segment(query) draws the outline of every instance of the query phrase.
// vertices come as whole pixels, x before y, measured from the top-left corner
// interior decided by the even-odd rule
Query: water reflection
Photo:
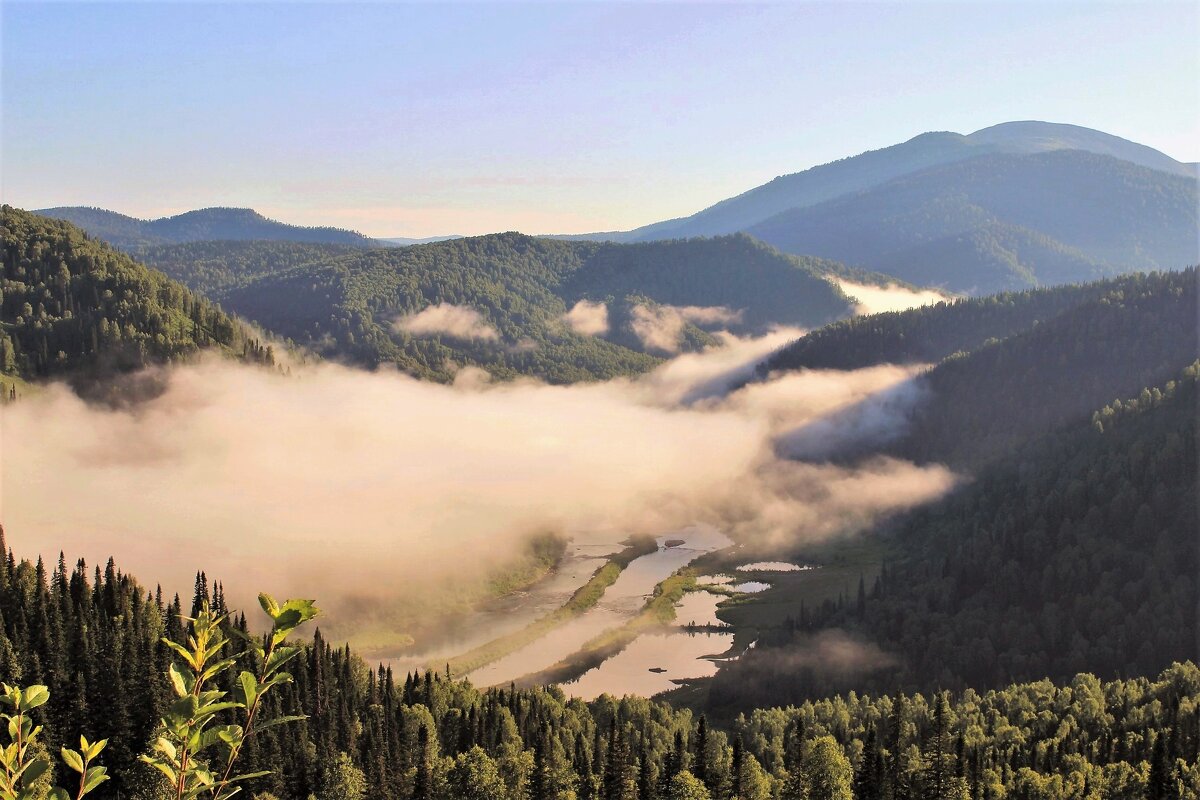
[[[489,686],[507,683],[528,674],[543,670],[573,654],[595,636],[619,626],[637,614],[658,583],[702,554],[728,546],[732,543],[723,533],[709,526],[694,526],[658,538],[659,550],[635,560],[625,569],[596,605],[577,618],[549,632],[544,636],[511,654],[471,673],[469,677],[477,686]],[[497,637],[493,633],[487,640]]]
[[[584,674],[578,680],[561,685],[565,693],[588,701],[605,693],[617,696],[628,694],[649,696],[675,688],[677,680],[709,677],[716,673],[719,664],[707,657],[721,655],[732,647],[733,633],[679,633],[646,634],[633,641],[625,650]]]

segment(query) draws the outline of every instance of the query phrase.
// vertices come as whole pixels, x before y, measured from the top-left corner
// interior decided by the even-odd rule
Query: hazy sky
[[[19,206],[95,205],[145,217],[212,205],[250,206],[289,223],[349,226],[372,235],[470,234],[513,229],[534,233],[624,229],[694,211],[774,177],[936,130],[967,132],[1006,120],[1041,119],[1091,126],[1156,147],[1181,160],[1200,161],[1200,3],[964,3],[728,5],[580,3],[569,4],[97,3],[22,3],[3,0],[0,195]]]

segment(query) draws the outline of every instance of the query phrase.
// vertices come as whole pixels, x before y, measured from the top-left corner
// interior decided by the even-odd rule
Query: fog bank
[[[227,583],[231,600],[246,605],[258,590],[318,597],[337,623],[436,591],[452,593],[512,556],[531,532],[610,528],[615,540],[637,531],[662,533],[693,523],[714,523],[736,539],[777,543],[820,538],[868,525],[880,515],[936,498],[955,481],[944,468],[880,459],[852,467],[794,462],[777,456],[776,437],[911,380],[911,370],[885,366],[851,372],[790,373],[722,394],[772,349],[797,334],[785,330],[759,340],[726,339],[726,348],[679,357],[643,378],[559,388],[528,381],[492,385],[473,373],[452,386],[422,382],[394,373],[371,373],[330,365],[294,369],[291,377],[216,360],[164,370],[165,392],[130,411],[89,406],[60,385],[0,411],[3,485],[0,516],[19,555],[55,559],[59,550],[94,563],[114,555],[123,569],[171,591],[189,592],[197,568]]]
[[[843,279],[838,279],[834,282],[849,296],[856,301],[854,309],[855,316],[893,311],[900,311],[954,299],[953,295],[933,289],[911,289],[897,285],[882,286],[858,283]]]

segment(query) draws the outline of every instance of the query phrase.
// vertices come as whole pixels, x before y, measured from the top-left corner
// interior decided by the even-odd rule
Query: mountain
[[[252,209],[215,207],[190,211],[174,216],[148,220],[142,220],[102,209],[86,207],[58,207],[38,210],[34,213],[71,222],[96,237],[123,249],[148,245],[213,240],[260,240],[347,244],[363,247],[379,246],[378,242],[353,231],[329,227],[306,227],[290,225],[266,218]]]
[[[194,244],[144,250],[148,259],[172,275],[210,292],[227,308],[281,335],[368,367],[389,361],[417,376],[449,380],[462,365],[482,367],[500,379],[530,374],[554,382],[600,379],[644,371],[658,363],[658,357],[713,342],[706,330],[761,331],[775,324],[817,326],[849,312],[848,298],[825,276],[838,273],[839,264],[785,255],[746,236],[629,245],[553,240],[508,233],[396,248],[323,255],[315,245],[247,243]]]
[[[1154,149],[1108,134],[1079,126],[1035,121],[1002,123],[967,135],[949,132],[927,132],[905,142],[783,176],[686,217],[653,224],[627,232],[596,234],[598,238],[627,241],[718,235],[746,230],[778,213],[811,206],[845,195],[859,192],[918,171],[983,155],[1000,153],[1029,154],[1061,150],[1078,150],[1109,156],[1155,170],[1196,179],[1198,165],[1181,163]]]
[[[984,293],[1050,283],[1072,282],[1141,269],[1178,269],[1200,261],[1196,180],[1077,150],[1055,150],[1036,154],[982,156],[920,171],[871,189],[810,207],[790,210],[751,227],[750,233],[788,252],[802,252],[880,271],[912,282],[941,285],[954,291]]]
[[[0,207],[0,229],[3,237],[4,275],[0,290],[0,374],[28,378],[62,375],[74,378],[98,377],[186,357],[210,346],[249,360],[271,362],[270,351],[240,324],[209,301],[102,242],[91,239],[76,226],[8,206]]]

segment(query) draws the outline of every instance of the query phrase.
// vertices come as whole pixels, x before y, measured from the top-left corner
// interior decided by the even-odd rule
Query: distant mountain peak
[[[380,246],[379,242],[354,231],[332,227],[307,227],[288,224],[271,219],[251,208],[218,206],[197,209],[170,216],[148,220],[138,219],[103,209],[87,207],[60,207],[40,210],[35,213],[71,222],[96,237],[123,248],[200,241],[242,241],[251,240],[304,242],[328,244],[349,244],[364,247]]]
[[[905,141],[777,177],[740,194],[715,203],[691,215],[658,222],[630,231],[571,237],[619,241],[642,241],[720,235],[749,229],[779,214],[816,205],[880,186],[889,181],[935,167],[944,166],[975,157],[1001,153],[1028,155],[1057,150],[1080,150],[1108,156],[1162,172],[1196,178],[1198,165],[1182,163],[1152,148],[1104,132],[1076,125],[1035,120],[1021,120],[997,124],[966,135],[949,131],[923,132]]]

